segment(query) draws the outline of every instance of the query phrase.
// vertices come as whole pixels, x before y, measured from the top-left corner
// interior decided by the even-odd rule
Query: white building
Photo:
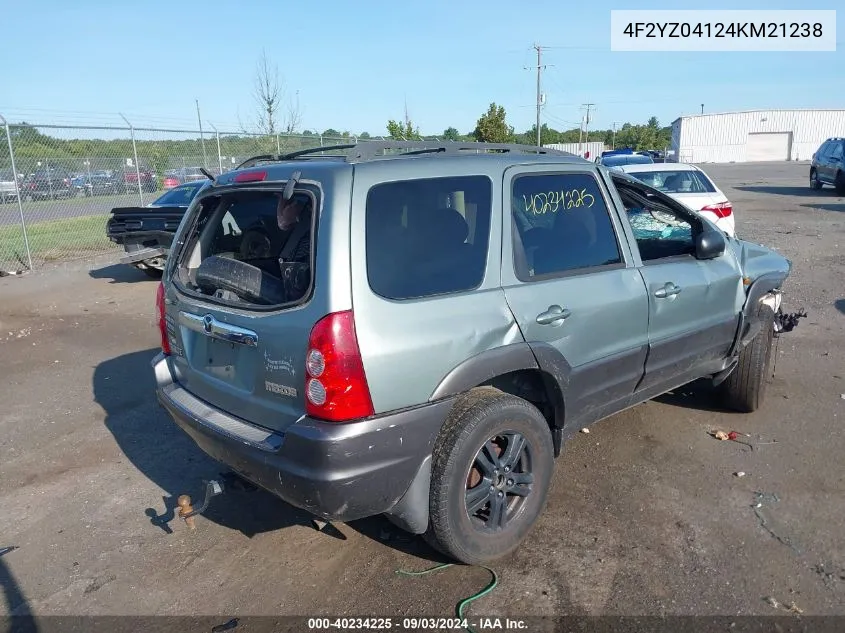
[[[567,152],[592,160],[601,155],[602,152],[606,150],[603,142],[590,142],[576,143],[567,143],[545,144],[544,147]]]
[[[808,161],[826,138],[845,135],[845,110],[757,110],[752,111],[695,115],[678,118],[672,123],[672,147],[679,162],[706,163],[765,161]]]

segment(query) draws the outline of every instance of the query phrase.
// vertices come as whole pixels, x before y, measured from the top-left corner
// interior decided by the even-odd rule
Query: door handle
[[[185,312],[179,312],[179,323],[190,329],[210,337],[230,343],[252,347],[256,347],[258,342],[258,336],[256,332],[237,326],[227,324],[217,320],[211,315],[201,316]]]
[[[563,321],[571,315],[570,310],[565,309],[558,305],[552,305],[546,311],[539,314],[536,318],[537,324],[546,325],[556,324]]]
[[[663,287],[658,289],[654,291],[654,296],[658,298],[666,298],[678,295],[682,289],[678,286],[671,282],[667,282]]]

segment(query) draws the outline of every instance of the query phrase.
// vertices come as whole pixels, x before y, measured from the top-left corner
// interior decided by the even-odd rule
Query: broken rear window
[[[220,302],[259,307],[299,304],[308,298],[312,286],[313,270],[313,238],[315,226],[316,191],[296,190],[291,200],[285,200],[280,190],[241,190],[203,198],[193,214],[196,219],[186,235],[176,274],[177,281],[186,290]]]

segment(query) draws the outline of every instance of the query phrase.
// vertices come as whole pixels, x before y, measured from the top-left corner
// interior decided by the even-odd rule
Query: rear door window
[[[599,267],[623,264],[617,237],[603,196],[593,175],[580,173],[559,174],[540,174],[520,176],[513,181],[512,205],[515,228],[514,239],[515,271],[520,281],[531,281],[580,270],[590,272]]]
[[[487,176],[466,176],[395,181],[374,186],[369,190],[366,206],[366,260],[368,281],[373,292],[388,299],[405,300],[465,291],[476,288],[482,284],[487,258],[491,216],[492,182]]]
[[[313,247],[316,224],[317,191],[304,189],[296,192],[291,200],[285,201],[280,190],[243,190],[208,196],[202,199],[193,213],[194,221],[187,233],[180,253],[176,277],[183,289],[216,301],[257,308],[299,304],[308,298],[312,285],[314,256]]]

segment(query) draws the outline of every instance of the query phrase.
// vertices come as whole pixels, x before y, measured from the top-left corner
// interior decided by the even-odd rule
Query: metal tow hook
[[[197,509],[193,508],[190,495],[182,495],[178,497],[177,502],[179,509],[178,516],[183,519],[190,530],[194,530],[196,528],[194,517],[203,513],[207,508],[212,498],[219,495],[223,494],[224,489],[221,483],[216,480],[206,481],[205,495],[201,504]]]

